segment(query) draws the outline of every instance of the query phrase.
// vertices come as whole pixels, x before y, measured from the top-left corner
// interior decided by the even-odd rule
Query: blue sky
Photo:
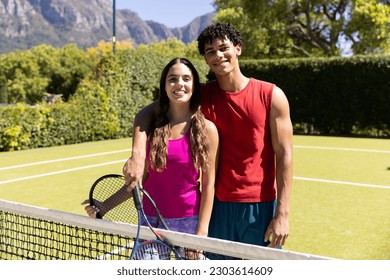
[[[116,9],[128,9],[136,13],[144,20],[152,20],[166,25],[166,26],[171,28],[176,27],[182,27],[190,23],[194,18],[214,11],[214,7],[212,6],[213,0],[116,0]]]

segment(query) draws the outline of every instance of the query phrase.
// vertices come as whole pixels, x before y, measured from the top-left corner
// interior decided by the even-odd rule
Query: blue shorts
[[[274,215],[276,207],[276,200],[267,202],[246,203],[236,202],[222,202],[215,198],[209,228],[209,237],[211,237],[238,242],[263,246],[267,246],[270,242],[264,242],[264,237],[268,226]],[[235,258],[214,254],[208,254],[209,259],[233,259]]]

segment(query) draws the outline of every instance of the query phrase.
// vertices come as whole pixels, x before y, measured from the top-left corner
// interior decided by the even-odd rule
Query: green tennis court
[[[308,136],[294,136],[294,179],[290,219],[290,236],[285,247],[288,250],[343,259],[370,259],[377,260],[390,258],[390,139],[374,139]],[[123,164],[130,154],[131,139],[121,139],[41,149],[0,153],[0,199],[7,200],[79,214],[84,214],[83,207],[79,204],[87,197],[89,189],[94,180],[107,173],[121,173]]]

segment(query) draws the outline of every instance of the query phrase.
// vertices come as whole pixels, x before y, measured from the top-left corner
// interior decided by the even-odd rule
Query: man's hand
[[[125,177],[125,183],[128,187],[128,192],[131,192],[134,188],[136,184],[137,184],[142,187],[142,182],[144,170],[145,165],[144,160],[136,160],[133,156],[126,161],[126,162],[123,168],[123,174]]]
[[[128,187],[128,192],[132,193],[131,192],[134,188],[137,183],[142,188],[143,178],[145,167],[146,153],[147,145],[148,133],[153,126],[153,123],[159,112],[159,101],[157,100],[143,108],[139,113],[137,113],[134,120],[133,129],[132,155],[126,162],[123,168],[123,174],[125,178],[125,183]]]
[[[288,217],[276,216],[271,220],[271,221],[269,225],[265,234],[265,242],[269,241],[271,237],[271,243],[267,246],[269,247],[276,248],[280,247],[284,245],[289,235],[289,226]]]

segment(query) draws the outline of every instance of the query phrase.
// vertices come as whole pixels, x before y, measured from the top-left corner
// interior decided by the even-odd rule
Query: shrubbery
[[[152,50],[145,45],[138,48],[129,48],[118,50],[116,56],[111,53],[104,54],[97,52],[93,57],[83,58],[95,66],[83,74],[83,80],[77,81],[72,78],[77,87],[74,92],[69,91],[67,101],[54,104],[38,103],[33,105],[21,104],[0,107],[0,151],[14,150],[61,145],[117,138],[128,137],[132,135],[133,120],[136,113],[143,107],[157,98],[160,75],[163,68],[173,56],[161,55],[161,50]],[[208,69],[207,65],[198,58],[191,58],[199,71],[202,81],[205,82]],[[91,49],[87,53],[92,54]]]
[[[304,133],[340,135],[356,135],[378,137],[390,137],[390,56],[357,56],[348,58],[327,58],[264,60],[241,61],[243,74],[275,83],[284,90],[290,102],[292,123],[293,121],[295,133]]]
[[[74,45],[68,45],[61,48],[56,48],[46,45],[41,45],[26,51],[18,51],[5,55],[0,56],[0,103],[16,104],[17,103],[24,103],[32,105],[42,102],[45,98],[47,94],[59,94],[66,101],[76,89],[78,85],[93,68],[93,59],[86,57],[85,52]]]
[[[164,42],[159,45],[143,46],[119,49],[115,56],[108,48],[103,52],[98,50],[81,51],[72,45],[59,50],[46,46],[41,46],[26,52],[19,52],[0,57],[0,103],[18,103],[0,107],[0,151],[27,149],[127,137],[131,136],[134,116],[143,107],[158,97],[158,90],[160,74],[166,63],[176,55],[188,57],[198,69],[202,83],[212,76],[204,60],[197,55],[195,44],[186,46],[177,41]],[[290,103],[292,119],[295,133],[372,136],[377,137],[390,137],[390,115],[387,110],[390,106],[390,57],[372,57],[366,56],[352,58],[268,60],[251,60],[241,61],[242,72],[246,75],[275,83],[285,91]],[[54,104],[41,103],[42,94],[48,91],[63,95],[65,101]]]

